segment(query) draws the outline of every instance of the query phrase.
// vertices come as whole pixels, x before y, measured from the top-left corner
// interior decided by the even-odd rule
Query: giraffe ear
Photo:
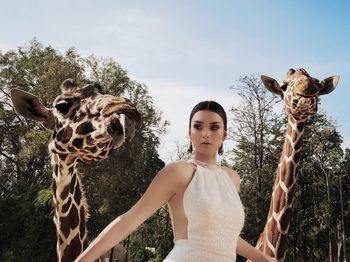
[[[54,119],[52,111],[47,108],[41,103],[37,97],[29,93],[19,89],[13,88],[10,93],[11,95],[11,99],[13,103],[15,110],[18,114],[26,118],[41,122],[43,126],[49,129],[54,129]]]
[[[320,82],[321,86],[321,88],[319,92],[319,95],[324,95],[329,93],[333,91],[336,87],[338,83],[340,76],[338,75],[330,77],[329,77],[325,79]]]
[[[261,79],[265,87],[271,92],[275,94],[281,95],[283,94],[280,86],[276,80],[270,77],[263,75],[261,75]]]
[[[77,89],[77,85],[75,81],[72,79],[67,79],[63,81],[60,87],[62,93],[64,93],[68,92],[72,90],[75,91]]]

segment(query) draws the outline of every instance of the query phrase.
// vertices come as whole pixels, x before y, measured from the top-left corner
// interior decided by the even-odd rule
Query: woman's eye
[[[217,130],[221,127],[217,125],[213,126],[210,128],[213,130]]]
[[[196,129],[200,129],[202,127],[199,125],[194,125],[195,130]]]

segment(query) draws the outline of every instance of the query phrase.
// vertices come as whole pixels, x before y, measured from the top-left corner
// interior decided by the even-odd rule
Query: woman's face
[[[224,129],[224,124],[223,120],[220,115],[214,112],[207,110],[203,110],[195,113],[192,118],[190,128],[189,135],[193,145],[197,153],[210,154],[216,154],[218,151],[223,141],[226,137],[226,132]]]

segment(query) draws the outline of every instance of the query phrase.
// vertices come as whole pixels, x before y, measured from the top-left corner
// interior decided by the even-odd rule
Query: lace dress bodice
[[[184,192],[183,201],[184,210],[188,221],[188,239],[175,240],[175,247],[164,261],[172,261],[176,262],[181,261],[236,261],[236,248],[239,235],[244,223],[244,210],[238,193],[228,173],[220,166],[212,165],[196,160],[189,160],[197,166],[195,174]]]

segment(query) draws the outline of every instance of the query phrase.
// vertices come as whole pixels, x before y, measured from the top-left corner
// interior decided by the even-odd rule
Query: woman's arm
[[[152,215],[164,204],[171,198],[179,187],[181,182],[179,180],[177,174],[178,172],[177,163],[172,163],[163,168],[155,177],[145,193],[139,201],[127,212],[117,218],[108,225],[79,257],[75,261],[77,262],[86,261],[94,261],[114,246],[124,239],[148,218]]]
[[[276,262],[278,261],[274,258],[270,257],[254,247],[240,237],[239,238],[237,244],[237,254],[251,260],[251,261],[258,262]]]

